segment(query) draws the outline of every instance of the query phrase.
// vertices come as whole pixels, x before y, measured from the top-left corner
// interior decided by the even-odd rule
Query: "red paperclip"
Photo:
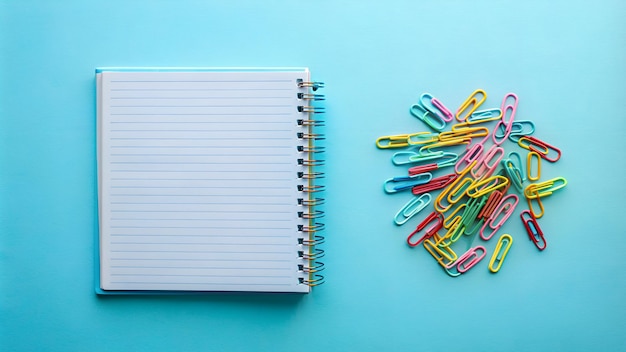
[[[486,241],[490,239],[503,225],[506,221],[513,213],[519,201],[519,197],[515,194],[511,194],[501,199],[498,205],[489,218],[485,223],[480,230],[480,237]],[[484,231],[487,226],[492,230],[490,234],[485,234]],[[503,214],[500,220],[496,223],[495,223],[502,213]],[[513,201],[509,201],[509,199],[513,199]]]
[[[409,168],[408,172],[409,176],[413,176],[421,173],[433,171],[438,169],[438,164],[436,163],[431,163],[433,164],[428,164]]]
[[[535,218],[533,214],[529,210],[525,210],[521,212],[520,217],[525,227],[530,239],[540,251],[544,250],[547,246],[544,235]]]
[[[540,157],[550,162],[555,162],[559,160],[561,156],[561,151],[557,148],[538,139],[532,136],[521,136],[518,142],[518,145],[523,148],[533,151],[539,154]],[[556,157],[549,158],[550,150],[552,150],[557,153]],[[536,146],[541,147],[545,150],[542,151],[534,147]],[[527,141],[528,143],[524,145],[523,141]]]
[[[465,273],[486,256],[486,249],[482,246],[477,246],[470,249],[459,257],[457,261],[456,260],[457,270],[461,273]],[[482,254],[480,256],[477,252],[482,250]]]
[[[459,176],[455,173],[450,174],[434,178],[429,182],[425,184],[419,185],[412,188],[412,193],[417,195],[435,190],[440,189],[445,187],[455,180]]]
[[[423,221],[417,226],[415,230],[408,236],[407,241],[408,245],[412,247],[419,245],[422,241],[431,237],[438,231],[443,227],[443,218],[442,214],[434,211]],[[428,229],[424,235],[416,242],[411,242],[412,237],[417,234],[425,228],[429,223],[434,221],[436,219],[437,223]]]

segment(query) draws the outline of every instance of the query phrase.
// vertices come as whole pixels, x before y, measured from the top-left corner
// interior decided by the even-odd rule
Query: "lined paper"
[[[297,79],[308,80],[308,71],[298,72],[103,72],[98,74],[99,154],[99,177],[101,289],[108,290],[259,291],[286,292],[309,292],[308,286],[298,283],[303,274],[298,268],[307,263],[297,256],[304,249],[297,241],[303,234],[297,231],[299,225],[308,224],[297,213],[307,210],[298,205],[298,199],[303,197],[297,186],[302,183],[296,173],[307,171],[296,161],[303,157],[296,148],[303,143],[296,135],[305,131],[296,121],[304,117],[296,108],[303,103],[297,97]]]

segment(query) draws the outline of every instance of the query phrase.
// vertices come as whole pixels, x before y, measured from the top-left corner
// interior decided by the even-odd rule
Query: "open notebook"
[[[320,233],[324,226],[317,219],[324,214],[315,208],[324,201],[318,195],[324,188],[316,182],[323,174],[314,168],[323,163],[314,157],[324,149],[314,143],[322,136],[313,131],[322,122],[312,118],[324,108],[317,106],[324,96],[313,92],[323,84],[311,81],[308,69],[139,69],[96,69],[98,154],[99,246],[96,290],[99,294],[174,291],[230,291],[307,292],[322,281],[319,271],[324,267],[318,260],[324,252],[315,246],[324,240]]]

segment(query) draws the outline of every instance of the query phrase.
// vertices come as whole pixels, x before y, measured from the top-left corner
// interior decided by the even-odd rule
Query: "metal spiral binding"
[[[298,283],[310,286],[318,286],[324,282],[324,276],[317,274],[324,269],[324,263],[317,260],[324,256],[324,250],[316,247],[324,242],[325,238],[320,234],[325,228],[325,224],[317,221],[326,214],[315,208],[325,202],[324,198],[314,196],[325,190],[325,186],[318,184],[319,180],[324,178],[325,174],[314,169],[324,165],[325,161],[313,156],[325,152],[324,147],[314,145],[316,141],[324,139],[324,135],[315,131],[315,129],[324,126],[324,121],[312,117],[325,112],[324,108],[312,104],[325,100],[325,96],[321,94],[314,94],[309,91],[315,91],[325,86],[323,82],[310,82],[299,79],[296,83],[298,88],[303,88],[308,91],[297,93],[297,98],[304,103],[297,107],[298,112],[304,114],[303,118],[297,120],[297,124],[304,130],[296,135],[303,143],[297,147],[297,152],[303,156],[297,159],[297,164],[307,169],[297,173],[297,177],[303,181],[297,187],[298,191],[303,193],[303,197],[298,199],[298,204],[303,207],[303,211],[298,212],[298,217],[306,221],[306,225],[298,225],[297,230],[305,235],[298,239],[298,244],[303,248],[298,253],[298,258],[309,264],[298,264],[298,271],[302,273]]]

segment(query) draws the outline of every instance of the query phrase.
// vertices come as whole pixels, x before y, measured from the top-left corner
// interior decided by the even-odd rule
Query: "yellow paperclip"
[[[443,132],[440,133],[440,140],[443,141],[451,139],[462,138],[466,138],[485,137],[489,134],[489,130],[485,127],[467,127],[462,124],[453,125],[451,131]]]
[[[469,189],[475,181],[472,177],[466,177],[458,183],[458,186],[451,190],[447,198],[447,199],[450,204],[454,204],[458,203],[461,198],[467,193],[467,189]]]
[[[567,180],[562,177],[558,177],[542,182],[528,185],[524,190],[524,194],[526,198],[533,198],[545,197],[551,195],[555,191],[559,190],[567,185]]]
[[[528,153],[527,160],[527,175],[528,179],[532,181],[536,181],[540,179],[541,173],[541,159],[539,154],[533,151],[532,151]],[[536,176],[532,176],[532,160],[533,156],[536,158],[537,162],[537,172]]]
[[[476,182],[471,186],[467,190],[467,195],[472,198],[477,198],[487,194],[497,189],[503,188],[508,185],[509,181],[506,177],[499,175],[495,175]]]
[[[442,248],[437,246],[429,239],[425,240],[423,245],[426,250],[436,259],[439,264],[445,268],[454,263],[457,258],[456,253],[449,247],[445,247],[445,253]],[[447,263],[443,262],[447,259]]]
[[[467,175],[477,162],[473,161],[465,170],[460,173],[456,180],[455,180],[447,187],[443,189],[443,190],[436,199],[434,204],[434,208],[439,212],[443,214],[453,205],[449,203],[447,206],[441,205],[441,201],[446,198],[447,194],[463,179],[465,175]]]
[[[459,145],[462,144],[470,144],[471,142],[471,138],[455,138],[453,139],[441,140],[438,142],[431,144],[425,145],[420,148],[419,152],[423,154],[424,153],[432,152],[431,149],[440,147],[453,146]]]
[[[499,271],[509,250],[511,247],[513,242],[513,238],[508,234],[503,234],[499,239],[496,246],[488,267],[491,272],[495,273]],[[497,264],[494,268],[494,262],[495,264],[497,260]]]
[[[444,215],[444,219],[443,224],[444,228],[448,229],[453,225],[457,218],[461,218],[461,215],[457,214],[468,205],[466,203],[462,203],[457,207],[447,216]]]
[[[544,209],[543,204],[536,190],[532,191],[536,194],[534,196],[530,197],[526,195],[527,194],[528,186],[525,190],[525,195],[528,203],[529,209],[533,216],[537,219],[541,218],[544,214],[545,210]],[[534,200],[537,202],[540,212],[536,213],[533,207],[532,202]]]
[[[470,115],[486,100],[487,96],[486,92],[481,89],[477,89],[465,100],[461,106],[457,111],[455,115],[456,119],[460,122],[465,122]],[[482,94],[482,99],[478,101],[477,96]],[[463,112],[466,112],[465,116],[461,117]]]
[[[419,132],[417,133],[409,134],[407,140],[408,144],[412,146],[414,145],[418,145],[434,143],[439,141],[440,140],[439,133],[425,132]]]
[[[409,139],[410,135],[406,134],[402,134],[400,135],[382,136],[376,140],[376,146],[381,149],[396,148],[406,147],[409,146]]]

